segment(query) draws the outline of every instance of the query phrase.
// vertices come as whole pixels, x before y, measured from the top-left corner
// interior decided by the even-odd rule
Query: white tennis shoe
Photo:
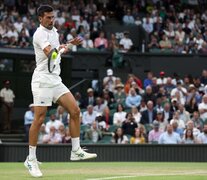
[[[32,175],[30,176],[37,177],[42,177],[42,173],[39,168],[38,164],[42,164],[36,160],[38,159],[29,160],[29,158],[27,157],[24,163],[24,166],[28,169],[30,174]]]
[[[83,160],[92,159],[97,157],[97,154],[93,153],[87,153],[84,148],[83,150],[80,146],[79,149],[76,151],[71,151],[71,153],[70,160],[73,161]]]

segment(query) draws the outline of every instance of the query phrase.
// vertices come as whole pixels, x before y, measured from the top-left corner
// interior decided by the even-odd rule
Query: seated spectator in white
[[[134,88],[130,88],[129,94],[126,98],[125,103],[127,108],[131,108],[133,106],[139,107],[139,106],[141,102],[142,97],[136,93],[135,89]]]
[[[167,81],[167,78],[165,77],[165,73],[166,72],[162,71],[159,73],[160,77],[158,78],[157,79],[157,84],[160,85],[165,85]]]
[[[122,104],[118,104],[117,107],[116,111],[113,116],[113,124],[119,126],[121,126],[123,122],[124,122],[126,118],[126,114],[127,114],[124,110],[124,106]]]
[[[106,75],[103,79],[103,89],[107,88],[105,87],[107,86],[109,90],[109,91],[114,92],[114,91],[116,84],[116,78],[113,74],[113,70],[111,69],[107,69]]]
[[[190,120],[190,114],[187,110],[186,112],[184,105],[180,104],[178,106],[178,110],[180,118],[181,119],[183,120],[185,124]]]
[[[172,44],[170,40],[169,42],[169,40],[166,36],[165,34],[161,36],[163,37],[162,38],[159,42],[159,43],[161,50],[165,50],[170,49],[172,48]]]
[[[95,120],[92,124],[91,128],[90,129],[86,131],[85,135],[85,139],[90,140],[94,143],[97,143],[100,139],[101,141],[102,135],[102,133],[98,126],[97,122]]]
[[[127,117],[125,121],[124,121],[122,125],[122,129],[124,134],[133,136],[136,128],[138,127],[137,123],[136,123],[134,118],[132,114],[133,113],[127,113]]]
[[[82,123],[82,124],[87,125],[91,125],[95,120],[97,112],[95,111],[94,110],[92,105],[88,105],[87,110],[88,111],[83,112]]]
[[[141,114],[136,106],[132,106],[131,111],[132,114],[135,119],[135,121],[138,125],[140,122],[141,118]]]
[[[50,127],[53,126],[54,126],[57,131],[58,129],[63,123],[59,120],[57,120],[55,114],[51,114],[50,116],[50,120],[46,123],[46,128],[45,126],[46,133],[49,133],[50,131]]]
[[[156,101],[156,105],[155,103],[154,109],[158,112],[163,112],[164,111],[163,106],[162,96],[160,95],[158,95]]]
[[[177,111],[176,110],[173,114],[173,118],[170,122],[171,126],[172,124],[175,120],[178,124],[178,128],[185,129],[185,124],[183,120],[181,119],[180,118],[179,112]]]
[[[164,132],[160,130],[160,125],[158,121],[154,120],[153,123],[153,128],[149,133],[148,137],[148,141],[150,144],[153,143],[158,143],[160,135]]]
[[[103,114],[105,107],[106,107],[103,103],[103,101],[101,97],[97,97],[96,100],[96,105],[94,107],[94,111],[95,111],[99,113]]]
[[[17,20],[17,22],[16,20],[14,24],[13,24],[18,33],[20,33],[23,27],[22,17],[19,16]]]
[[[46,135],[47,134],[45,130],[45,124],[43,123],[40,128],[38,136],[38,144],[39,144],[43,143],[43,139],[44,135]]]
[[[142,25],[144,29],[148,34],[149,34],[153,32],[153,23],[150,22],[150,18],[148,17],[147,16],[145,23],[144,21]]]
[[[117,128],[114,134],[113,138],[112,143],[119,144],[128,144],[129,142],[129,140],[127,136],[123,134],[123,132],[122,128]]]
[[[120,46],[121,52],[126,52],[130,51],[133,45],[133,43],[131,39],[129,37],[129,33],[130,32],[126,31],[122,34],[124,34],[123,39],[122,37],[119,43],[121,47]]]
[[[34,119],[34,109],[33,104],[30,104],[29,106],[29,110],[25,112],[24,119],[25,134],[26,135],[25,140],[27,142],[28,142],[29,136],[29,130]]]
[[[123,23],[127,25],[134,24],[135,22],[135,20],[131,13],[131,10],[129,9],[127,9],[127,11],[125,15],[123,17]]]
[[[185,37],[185,32],[183,30],[181,25],[179,26],[177,31],[175,31],[175,36],[178,36],[179,37],[179,41],[182,42],[183,42],[183,41]]]
[[[99,37],[96,38],[94,42],[94,47],[99,49],[100,50],[106,50],[108,47],[108,40],[105,38],[105,34],[102,30],[99,34]]]
[[[199,135],[200,133],[200,130],[194,127],[194,124],[192,120],[189,120],[187,123],[187,128],[185,128],[188,129],[192,130],[193,134],[193,135],[196,139]],[[185,133],[186,130],[184,131],[184,135]]]
[[[58,144],[62,142],[62,138],[60,134],[59,134],[54,126],[50,126],[50,130],[49,130],[48,134],[44,135],[43,139],[43,143],[46,144]]]
[[[174,132],[173,131],[172,125],[168,124],[167,127],[166,132],[162,133],[159,138],[159,144],[179,144],[181,143],[181,139],[179,135],[180,134],[178,134]]]
[[[63,107],[59,105],[57,108],[56,116],[56,120],[58,120],[64,124],[66,127],[68,124],[68,116],[67,118],[68,114]]]
[[[80,16],[80,20],[76,22],[76,26],[78,30],[79,26],[83,26],[85,31],[85,32],[89,32],[90,28],[88,23],[84,18],[83,16]]]
[[[140,128],[135,128],[135,130],[134,134],[130,139],[130,144],[144,144],[145,142],[145,138],[141,133],[139,129]]]
[[[57,18],[56,16],[55,21],[57,21],[60,26],[62,26],[65,22],[66,21],[65,17],[63,17],[61,12],[59,11],[57,14]]]
[[[196,35],[198,36],[194,37],[194,41],[197,45],[198,43],[198,49],[199,51],[202,47],[202,43],[203,45],[204,41],[202,37],[202,34],[198,34]]]
[[[176,97],[176,93],[180,94],[179,95],[180,101],[181,104],[185,104],[186,100],[187,91],[186,88],[183,87],[180,81],[177,82],[177,87],[173,89],[172,88],[171,94],[171,98],[179,98],[177,97]]]
[[[77,35],[76,30],[77,29],[73,28],[70,30],[70,32],[67,36],[66,38],[68,42],[69,41],[76,37]],[[77,50],[77,46],[75,45],[73,45],[72,50],[74,52],[78,51]]]
[[[142,116],[142,112],[148,109],[147,108],[146,102],[142,99],[139,107],[139,110]]]
[[[159,129],[163,132],[164,132],[168,123],[168,121],[164,119],[163,111],[157,111],[156,118],[155,120],[154,118],[155,121],[159,123]]]
[[[19,35],[17,31],[13,25],[12,25],[10,29],[9,27],[7,33],[2,36],[7,36],[8,38],[15,37],[16,42],[19,38]]]
[[[174,39],[175,35],[175,32],[172,25],[169,25],[166,30],[165,28],[163,31],[168,38],[170,39]]]
[[[198,139],[199,143],[206,144],[207,144],[207,124],[205,124],[203,130],[202,134],[201,132],[200,135],[199,134]]]
[[[201,131],[203,131],[204,123],[202,119],[201,120],[200,115],[198,111],[194,111],[196,112],[193,112],[193,117],[190,119],[193,121],[194,125],[194,127],[200,130]]]
[[[85,34],[82,44],[82,47],[88,49],[93,49],[94,47],[93,41],[90,39],[90,34]]]
[[[172,125],[173,129],[173,133],[174,132],[180,135],[181,139],[183,137],[184,131],[182,128],[178,128],[178,122],[177,121],[173,121]]]
[[[207,94],[205,94],[202,99],[202,103],[200,103],[198,107],[200,115],[200,116],[204,121],[207,120]]]
[[[119,84],[116,84],[115,88],[114,97],[115,102],[117,105],[120,104],[124,105],[125,104],[126,96],[126,95],[123,89],[124,87],[125,86],[121,83],[117,83]]]
[[[105,119],[105,115],[104,117],[103,113],[97,113],[95,121],[96,121],[99,129],[103,132],[105,132],[107,129],[107,125]]]
[[[153,122],[156,118],[156,111],[154,109],[153,103],[152,101],[148,101],[147,104],[147,110],[144,110],[142,113],[142,115],[140,123],[144,125],[147,124],[152,124]]]
[[[171,101],[170,111],[174,113],[174,112],[178,110],[178,107],[179,103],[177,99],[178,98],[172,98]],[[170,118],[170,120],[171,120],[171,119]]]
[[[192,129],[186,129],[185,133],[184,134],[184,138],[183,136],[182,143],[185,144],[196,144],[198,142],[196,138],[193,134],[193,133]]]

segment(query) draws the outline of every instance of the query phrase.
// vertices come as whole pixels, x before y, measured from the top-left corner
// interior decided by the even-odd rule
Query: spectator
[[[117,130],[116,130],[114,135],[113,138],[112,143],[119,144],[128,144],[129,142],[129,141],[126,135],[123,134],[123,132],[122,128],[117,128]]]
[[[94,90],[92,88],[88,88],[87,91],[87,97],[83,100],[83,104],[84,108],[88,107],[88,105],[90,105],[94,106],[95,105],[95,101]]]
[[[68,128],[66,128],[65,133],[65,135],[62,140],[62,143],[71,143],[71,138],[70,129]]]
[[[164,132],[168,123],[168,121],[164,119],[163,112],[164,111],[157,111],[157,114],[155,119],[154,120],[159,123],[159,129]]]
[[[141,117],[141,113],[139,112],[137,107],[136,106],[132,106],[131,111],[132,114],[135,119],[135,121],[138,125],[140,123]]]
[[[145,138],[140,132],[139,128],[136,128],[134,133],[133,137],[130,138],[130,144],[144,144],[145,142]]]
[[[105,107],[106,107],[103,103],[103,101],[101,97],[97,97],[96,100],[96,105],[94,107],[94,111],[95,111],[99,113],[103,114]]]
[[[86,131],[85,135],[85,139],[91,140],[93,143],[97,143],[100,139],[101,141],[102,136],[102,132],[101,131],[98,127],[98,125],[96,121],[94,121],[93,120],[92,125],[90,129]]]
[[[65,128],[63,124],[61,125],[60,125],[57,131],[58,135],[59,133],[61,137],[61,143],[63,143],[64,138],[66,134]]]
[[[97,112],[95,111],[94,110],[92,105],[88,105],[87,110],[88,111],[83,112],[82,124],[87,125],[91,125],[95,120]]]
[[[149,101],[152,101],[154,105],[156,102],[156,98],[153,92],[152,91],[152,87],[151,86],[147,86],[146,89],[145,93],[143,94],[143,98],[146,103]]]
[[[151,86],[152,84],[153,73],[149,71],[147,74],[147,78],[145,79],[144,80],[144,88],[148,87],[146,86]]]
[[[49,134],[50,130],[50,127],[53,126],[56,130],[57,131],[62,124],[62,122],[56,119],[56,118],[55,114],[51,114],[50,116],[50,120],[46,123],[45,131],[47,131],[45,132]]]
[[[185,124],[190,120],[190,116],[189,112],[185,110],[184,105],[180,104],[179,103],[178,110],[180,118],[181,119],[183,120]]]
[[[121,52],[127,53],[125,52],[128,52],[132,49],[133,43],[131,39],[129,37],[129,33],[130,32],[126,31],[122,34],[124,34],[123,39],[122,37],[119,43],[121,47],[120,46]]]
[[[198,137],[198,141],[203,144],[207,144],[207,124],[205,124],[203,129],[203,133],[201,133]]]
[[[170,94],[173,88],[174,90],[175,86],[175,85],[172,84],[172,78],[171,77],[167,77],[166,81],[166,85],[165,83],[164,87],[167,93],[167,96],[170,97]]]
[[[148,49],[150,49],[150,52],[154,52],[152,51],[160,48],[160,47],[156,37],[153,35],[151,35],[151,40],[149,44],[148,45]]]
[[[68,114],[63,107],[59,105],[57,108],[57,111],[55,117],[56,115],[56,120],[58,120],[64,124],[66,127],[68,124],[68,116],[67,118]]]
[[[142,25],[145,31],[150,35],[153,31],[153,24],[154,23],[150,22],[150,18],[148,17],[147,17],[145,22],[143,22],[143,25]]]
[[[185,32],[183,30],[181,25],[179,26],[177,31],[175,31],[175,36],[178,36],[180,42],[183,42],[185,37]]]
[[[159,122],[155,120],[154,122],[153,120],[153,130],[150,131],[148,136],[148,140],[150,144],[157,143],[158,143],[160,135],[162,134],[162,132],[159,127],[160,127],[160,126]]]
[[[159,44],[162,51],[164,51],[172,48],[172,44],[171,43],[166,36],[167,35],[162,35],[162,40],[160,40]]]
[[[125,84],[124,89],[126,94],[128,94],[133,82],[137,82],[136,83],[140,90],[141,87],[142,89],[142,83],[140,79],[133,74],[128,74],[128,78]]]
[[[123,122],[122,126],[123,132],[125,135],[129,135],[133,136],[136,128],[138,127],[136,121],[135,123],[135,119],[131,113],[128,113],[127,116],[126,120]]]
[[[140,123],[144,125],[147,124],[152,124],[156,117],[156,111],[154,110],[153,103],[152,101],[148,101],[147,104],[147,110],[144,110],[142,113],[142,115]]]
[[[178,122],[177,121],[173,121],[172,125],[173,129],[173,133],[174,132],[180,135],[181,139],[183,136],[184,130],[183,129],[178,127]]]
[[[82,47],[88,49],[89,50],[94,48],[94,46],[93,42],[90,38],[90,34],[85,34],[84,37],[84,39],[82,43]]]
[[[165,76],[165,72],[163,71],[162,71],[158,74],[160,74],[160,76],[157,80],[157,84],[160,85],[165,85],[167,81],[167,78],[163,76]]]
[[[163,116],[164,114],[164,121],[165,121],[169,122],[173,117],[173,112],[169,109],[171,109],[170,104],[171,103],[166,102],[164,105]]]
[[[194,127],[194,122],[191,120],[187,122],[187,127],[185,131],[184,130],[184,134],[187,129],[188,129],[192,130],[193,134],[193,135],[196,139],[199,135],[200,134],[200,130]]]
[[[194,111],[193,114],[193,116],[191,120],[192,120],[194,124],[194,128],[195,127],[198,129],[202,132],[203,131],[204,123],[202,119],[201,120],[200,115],[198,111]]]
[[[202,72],[202,74],[200,78],[200,82],[205,85],[207,84],[207,70],[205,68]]]
[[[181,139],[179,135],[177,133],[173,132],[173,130],[172,125],[168,124],[166,130],[166,132],[162,133],[159,138],[159,144],[179,144],[181,143]]]
[[[11,117],[13,109],[14,101],[15,96],[13,91],[10,87],[11,82],[9,80],[5,80],[7,81],[4,81],[4,89],[3,87],[0,91],[0,98],[2,106],[1,108],[3,116],[3,131],[8,132],[12,131],[11,130]]]
[[[177,82],[177,87],[173,89],[172,88],[171,94],[171,98],[177,98],[178,101],[178,95],[180,99],[180,103],[184,105],[186,101],[186,98],[187,92],[186,88],[183,87],[180,81]]]
[[[207,94],[205,94],[202,99],[202,103],[200,103],[198,107],[200,115],[201,118],[205,121],[207,118]]]
[[[179,118],[181,117],[180,116],[179,111],[175,111],[173,114],[173,118],[170,122],[171,125],[175,120],[178,124],[178,127],[182,129],[185,129],[185,124],[183,120]]]
[[[123,16],[123,23],[126,25],[130,25],[135,24],[135,20],[133,16],[131,14],[131,10],[129,9],[127,9],[127,13]]]
[[[133,106],[139,107],[139,106],[141,102],[142,97],[136,93],[135,89],[133,88],[131,88],[129,92],[129,94],[126,98],[126,99],[125,103],[127,108],[131,108]]]
[[[98,48],[100,50],[106,50],[108,47],[108,41],[105,37],[105,34],[102,30],[99,34],[99,37],[96,38],[94,42],[94,47]]]
[[[29,110],[25,112],[24,119],[25,134],[26,135],[25,140],[27,142],[28,142],[29,136],[29,130],[34,119],[34,109],[33,104],[30,104],[29,106]]]
[[[47,134],[45,130],[45,124],[42,124],[40,128],[40,130],[38,136],[38,144],[42,144],[43,142],[43,137]]]
[[[185,144],[196,144],[197,142],[196,138],[194,137],[193,132],[191,129],[186,129],[185,134],[182,140],[182,143]]]
[[[125,94],[123,89],[124,87],[125,86],[121,83],[117,84],[116,83],[115,90],[116,90],[114,94],[114,98],[117,105],[120,104],[124,105],[125,103],[126,98],[126,94]]]
[[[118,104],[117,107],[116,111],[113,116],[113,124],[119,126],[121,126],[124,121],[125,121],[127,113],[124,111],[124,106],[122,104]]]
[[[116,78],[117,77],[113,76],[113,70],[111,69],[107,69],[107,76],[103,78],[103,89],[107,88],[105,87],[107,86],[110,91],[113,92],[114,92],[114,91],[116,84]]]
[[[43,139],[43,143],[46,144],[58,144],[62,142],[62,139],[60,134],[56,132],[58,131],[56,129],[53,125],[51,126],[50,127],[48,134],[44,135]]]

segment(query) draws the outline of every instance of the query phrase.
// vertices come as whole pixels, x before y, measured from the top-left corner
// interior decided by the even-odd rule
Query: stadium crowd
[[[51,4],[55,9],[55,26],[60,34],[60,40],[63,44],[76,36],[80,36],[84,39],[83,44],[79,47],[74,47],[73,52],[82,49],[93,50],[97,49],[106,51],[117,50],[121,52],[136,51],[141,48],[134,47],[135,42],[130,37],[129,32],[123,32],[122,37],[118,37],[113,33],[108,34],[102,30],[109,18],[115,18],[126,26],[142,26],[146,33],[146,38],[143,42],[144,47],[143,52],[147,51],[152,52],[169,52],[189,54],[194,53],[207,53],[207,31],[206,26],[207,20],[206,1],[200,0],[137,0],[133,1],[121,0],[68,0],[35,1],[31,0],[26,1],[20,0],[0,0],[0,47],[27,48],[32,48],[32,36],[38,25],[38,19],[35,17],[37,8],[40,4],[47,3]]]
[[[207,143],[207,70],[203,70],[201,77],[186,76],[182,78],[175,74],[174,77],[165,76],[165,72],[161,71],[159,77],[155,77],[152,72],[148,72],[147,77],[142,81],[136,76],[129,74],[128,80],[124,82],[118,77],[114,76],[112,69],[108,69],[106,75],[102,82],[102,87],[97,91],[93,88],[88,88],[86,97],[77,92],[75,94],[75,98],[82,112],[80,116],[81,128],[81,140],[86,143],[115,143],[124,144],[128,143],[133,144],[153,143],[168,144]],[[50,110],[41,129],[39,139],[39,143],[66,143],[70,142],[70,134],[68,126],[70,117],[60,105],[58,108]],[[27,122],[31,125],[33,118],[29,118],[27,111],[25,114],[25,128],[28,129]],[[32,105],[30,105],[30,112],[32,112]]]

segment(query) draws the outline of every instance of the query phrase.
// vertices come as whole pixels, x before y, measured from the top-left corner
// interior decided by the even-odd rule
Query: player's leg
[[[80,119],[79,121],[80,114],[80,110],[75,100],[75,99],[71,93],[72,92],[68,92],[59,97],[57,102],[66,109],[66,110],[70,115],[70,122],[69,126],[72,139],[72,148],[70,160],[81,160],[95,158],[97,157],[97,155],[93,153],[88,153],[81,149],[80,144]]]
[[[24,164],[27,169],[28,167],[28,169],[30,173],[33,177],[41,177],[42,175],[42,174],[39,168],[38,163],[36,156],[36,150],[37,142],[38,138],[39,130],[41,126],[44,121],[47,110],[47,106],[35,106],[34,109],[34,120],[30,128],[29,135],[29,155],[26,160]]]

